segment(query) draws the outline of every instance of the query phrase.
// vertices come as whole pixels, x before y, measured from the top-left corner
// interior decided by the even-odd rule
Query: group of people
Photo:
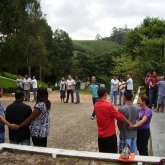
[[[36,101],[37,87],[37,81],[35,76],[34,75],[32,81],[31,78],[27,75],[26,74],[24,79],[21,79],[21,77],[19,74],[16,80],[16,82],[18,90],[20,90],[24,91],[25,96],[24,94],[25,101],[30,101],[30,93],[31,85],[33,89],[34,99],[33,101]]]
[[[79,104],[80,102],[80,92],[81,82],[78,76],[76,76],[76,80],[75,81],[71,75],[68,75],[68,79],[66,82],[64,77],[63,76],[60,82],[60,94],[61,102],[68,103],[69,99],[70,94],[71,96],[71,102],[75,104]],[[76,100],[74,103],[74,90],[76,90]],[[64,91],[68,91],[67,92],[66,102],[65,99],[65,94],[66,92]]]
[[[116,132],[115,125],[115,119],[117,119],[117,125],[120,131],[119,154],[123,149],[124,143],[128,143],[130,147],[130,151],[136,154],[138,149],[140,155],[148,155],[148,142],[150,135],[150,124],[152,116],[152,111],[149,107],[149,98],[146,96],[140,96],[140,109],[135,104],[134,106],[132,102],[133,92],[132,94],[133,86],[133,82],[131,76],[127,75],[128,79],[125,83],[121,78],[119,83],[114,75],[111,81],[113,87],[111,87],[111,95],[113,92],[113,96],[116,96],[115,91],[118,89],[124,93],[120,95],[123,96],[122,106],[117,111],[111,102],[106,101],[107,97],[107,92],[106,88],[102,87],[97,83],[95,75],[92,78],[92,82],[87,82],[85,85],[85,89],[90,89],[92,94],[94,108],[91,119],[96,118],[98,129],[98,140],[99,152],[114,153],[118,153]],[[34,146],[38,146],[47,147],[47,136],[49,135],[50,121],[50,114],[51,104],[48,98],[48,93],[46,88],[40,87],[37,92],[36,103],[32,112],[31,107],[23,103],[24,99],[24,94],[22,89],[18,89],[15,93],[15,101],[10,105],[6,108],[6,112],[0,103],[0,142],[4,142],[5,130],[4,123],[9,127],[9,137],[10,143],[19,144],[30,145],[30,135],[31,135]],[[77,76],[75,82],[69,74],[67,82],[63,77],[60,83],[61,101],[65,101],[67,104],[69,100],[69,96],[71,93],[71,102],[74,102],[73,91],[75,87],[76,91],[76,96],[79,95],[80,88],[81,82]],[[66,102],[62,96],[65,95],[65,87],[67,91],[67,97]],[[4,89],[0,88],[0,97],[2,97]],[[80,100],[77,99],[75,103],[80,103]],[[30,123],[31,125],[30,130],[29,127]],[[25,82],[24,80],[19,82]]]
[[[123,149],[125,143],[127,143],[130,147],[130,152],[133,153],[137,154],[137,150],[138,150],[140,155],[148,155],[148,142],[150,135],[150,124],[152,116],[152,110],[148,107],[149,103],[149,100],[147,96],[141,96],[140,101],[140,106],[142,107],[138,108],[135,104],[134,106],[132,102],[132,98],[133,96],[132,91],[128,90],[124,90],[124,97],[125,105],[119,108],[119,110],[116,110],[114,106],[110,103],[106,101],[107,97],[107,92],[105,88],[101,86],[98,90],[98,94],[99,98],[97,102],[94,107],[94,111],[95,111],[98,128],[98,140],[99,152],[112,153],[117,153],[118,151],[117,144],[117,140],[115,126],[115,117],[117,120],[117,124],[120,131],[119,153],[121,153]]]
[[[111,83],[110,99],[110,103],[115,104],[113,105],[117,105],[117,97],[119,93],[119,104],[118,104],[119,106],[124,105],[124,101],[123,98],[125,89],[130,90],[128,91],[133,91],[133,81],[130,75],[127,75],[127,79],[126,83],[122,77],[121,77],[119,81],[115,75],[114,75],[112,79],[111,80],[110,85]]]
[[[46,88],[40,87],[38,90],[36,99],[36,103],[34,107],[33,112],[30,106],[23,103],[24,99],[24,92],[21,90],[17,90],[15,93],[15,101],[11,104],[7,106],[6,111],[0,103],[0,143],[4,143],[5,141],[5,123],[9,128],[9,137],[10,143],[14,144],[29,145],[30,145],[30,136],[32,137],[32,141],[34,146],[38,146],[45,147],[47,146],[47,138],[49,134],[50,124],[50,115],[49,115],[51,107],[51,103],[48,99],[48,93]],[[1,98],[3,94],[3,90],[1,86],[0,88],[0,98]],[[31,125],[30,127],[29,129],[29,125]]]
[[[151,74],[152,73],[147,73],[147,74],[145,78],[146,91],[146,95],[149,97],[150,105],[151,108],[154,107],[156,113],[157,112],[164,112],[165,96],[165,77],[163,76],[157,76],[156,72],[155,71]]]

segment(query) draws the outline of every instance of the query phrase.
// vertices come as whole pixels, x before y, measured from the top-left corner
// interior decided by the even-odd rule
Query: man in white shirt
[[[31,79],[27,76],[29,75],[25,75],[25,77],[23,81],[24,87],[24,93],[25,95],[24,94],[25,101],[30,101],[30,91]]]
[[[60,83],[60,96],[61,102],[65,102],[65,78],[63,76]]]
[[[37,90],[37,81],[35,77],[36,76],[33,76],[33,80],[31,81],[33,89],[34,99],[35,102],[36,100],[37,94],[36,96]]]
[[[124,93],[126,85],[123,79],[124,78],[120,78],[119,87],[119,106],[123,105],[122,106],[124,105]]]
[[[22,80],[20,75],[19,74],[16,80],[16,82],[18,90],[23,90],[22,85]]]
[[[124,84],[123,82],[123,86],[125,84],[127,84],[127,90],[129,91],[133,91],[133,81],[130,75],[127,75],[127,80]]]
[[[116,77],[115,74],[111,80],[111,86],[110,99],[110,103],[114,104],[113,103],[116,105],[117,96],[118,92],[118,87],[119,81]]]
[[[75,89],[75,85],[76,85],[75,81],[73,80],[71,74],[70,76],[69,74],[68,79],[66,82],[67,96],[66,102],[64,103],[68,103],[69,97],[70,93],[71,95],[71,102],[74,103],[73,89],[74,90]]]

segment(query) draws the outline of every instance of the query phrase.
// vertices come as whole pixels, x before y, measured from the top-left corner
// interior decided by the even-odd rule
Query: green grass
[[[84,89],[80,90],[80,93],[83,94],[91,94],[91,91],[87,89],[88,90],[82,90]]]
[[[0,86],[3,88],[13,87],[11,88],[17,87],[16,84],[16,82],[9,80],[1,78],[0,79]]]

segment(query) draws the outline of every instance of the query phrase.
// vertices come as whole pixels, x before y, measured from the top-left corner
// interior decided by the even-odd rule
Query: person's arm
[[[148,119],[148,116],[144,116],[141,121],[140,119],[140,122],[139,122],[134,125],[134,129],[135,128],[142,126]]]
[[[32,122],[30,121],[32,121],[38,117],[40,113],[40,110],[38,108],[34,107],[34,109],[31,115],[23,122],[19,125],[19,128],[27,125],[30,123]]]
[[[1,122],[6,125],[11,129],[16,129],[17,125],[15,124],[10,124],[6,119],[5,121],[5,117],[4,119],[0,114],[0,122]]]
[[[121,130],[121,121],[117,120],[117,125],[119,130]]]
[[[89,84],[87,82],[84,87],[84,89],[85,91],[88,87],[89,89]]]

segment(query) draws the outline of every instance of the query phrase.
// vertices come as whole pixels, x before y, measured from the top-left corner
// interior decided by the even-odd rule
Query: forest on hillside
[[[114,27],[110,32],[109,36],[102,38],[101,34],[97,34],[93,41],[83,40],[72,40],[67,32],[57,28],[54,32],[47,22],[45,15],[41,9],[40,3],[36,0],[1,0],[0,4],[0,72],[8,72],[23,75],[27,73],[32,76],[35,75],[38,79],[53,83],[59,81],[61,77],[70,74],[74,76],[78,76],[85,81],[90,80],[91,76],[95,75],[100,83],[108,83],[110,80],[113,74],[124,77],[128,74],[132,75],[133,78],[138,85],[142,84],[143,78],[148,71],[156,70],[160,75],[164,74],[165,70],[165,19],[147,17],[136,27],[134,29],[130,29],[126,26],[119,28]]]

